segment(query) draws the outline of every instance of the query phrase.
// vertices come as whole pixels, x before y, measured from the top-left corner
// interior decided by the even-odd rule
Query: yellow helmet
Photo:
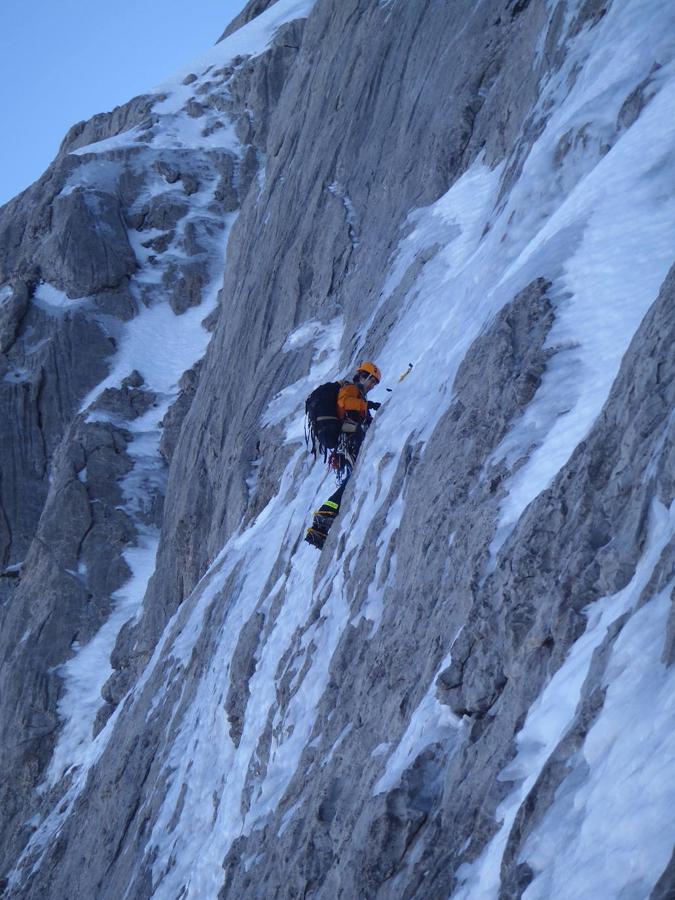
[[[369,361],[365,361],[360,364],[357,370],[357,374],[361,372],[366,373],[371,376],[379,383],[381,379],[381,374],[380,370],[376,364]]]

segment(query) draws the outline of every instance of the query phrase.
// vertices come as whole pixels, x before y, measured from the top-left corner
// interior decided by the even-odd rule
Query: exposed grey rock
[[[201,103],[193,99],[191,99],[186,106],[186,111],[189,116],[193,118],[198,118],[204,115],[204,108]]]
[[[226,213],[237,208],[239,201],[238,194],[234,186],[235,163],[231,156],[226,154],[219,161],[218,166],[221,176],[214,192],[214,196],[216,200],[223,204],[223,208]]]
[[[4,566],[24,560],[48,493],[47,475],[52,457],[62,439],[82,397],[105,375],[112,344],[100,326],[79,312],[57,316],[51,315],[32,304],[24,306],[21,320],[12,342],[1,357],[0,401],[4,426],[0,433],[0,470],[5,474],[0,480],[0,505],[6,525],[0,551],[0,560]],[[25,297],[26,288],[18,288],[19,296]],[[73,347],[79,348],[73,358]]]
[[[675,849],[669,863],[655,887],[650,895],[649,900],[674,900],[675,896]]]
[[[92,305],[99,312],[106,316],[123,321],[128,321],[135,317],[138,311],[137,301],[130,291],[129,284],[125,281],[118,288],[96,293],[91,298]]]
[[[220,176],[214,164],[218,151],[147,147],[159,117],[150,112],[158,96],[139,99],[70,130],[54,163],[38,182],[0,210],[0,297],[0,399],[5,425],[0,442],[0,600],[3,604],[0,657],[3,661],[1,706],[3,757],[17,774],[2,797],[2,873],[29,834],[23,827],[41,800],[32,792],[44,776],[57,732],[61,665],[73,656],[73,641],[85,643],[110,614],[111,596],[130,575],[122,553],[136,542],[138,523],[155,528],[161,520],[163,475],[158,470],[152,480],[158,493],[144,498],[144,506],[131,519],[118,481],[130,472],[125,424],[155,405],[156,398],[133,377],[99,396],[94,414],[113,421],[83,423],[76,417],[82,400],[104,378],[124,322],[132,320],[144,303],[156,300],[148,286],[132,286],[137,264],[127,234],[127,227],[163,230],[147,247],[161,255],[175,241],[175,224],[189,225],[190,199],[204,184],[215,186]],[[213,276],[211,255],[220,243],[224,222],[201,212],[184,232],[184,245],[195,258],[193,271],[176,275],[176,310],[200,301],[202,282]],[[70,298],[88,297],[87,302],[54,306],[31,298],[40,280],[66,292]],[[130,145],[74,156],[71,151],[128,131]],[[188,387],[170,416],[168,449],[193,394]],[[93,730],[98,733],[122,695],[108,689]],[[26,615],[36,591],[44,607],[44,617]],[[26,708],[40,725],[26,743]],[[176,188],[157,194],[158,177]],[[217,310],[210,315],[211,329],[218,317]],[[50,626],[55,615],[60,616],[58,628]]]
[[[278,103],[289,72],[294,65],[303,42],[304,20],[296,20],[279,27],[275,41],[266,55],[265,65],[261,66],[257,57],[242,62],[235,70],[227,85],[228,93],[236,108],[241,111],[237,121],[237,135],[242,144],[251,144],[264,151],[266,147],[271,116],[270,112]]]
[[[100,191],[76,190],[56,198],[53,207],[51,236],[39,247],[36,258],[45,279],[74,298],[86,296],[107,288],[116,288],[122,280],[136,270],[136,258],[129,244],[119,202],[115,197]]]
[[[5,283],[17,278],[29,283],[39,279],[39,272],[33,257],[38,244],[50,232],[53,203],[67,182],[72,172],[79,164],[75,157],[67,156],[57,160],[37,182],[21,194],[0,208],[0,245],[4,248],[0,260],[0,283]]]
[[[654,79],[654,74],[662,67],[657,63],[655,63],[650,74],[638,85],[633,89],[624,102],[619,112],[617,120],[617,130],[625,130],[631,127],[637,119],[645,107],[653,97],[653,93],[649,89]]]
[[[152,249],[157,253],[164,253],[173,241],[176,233],[174,229],[171,229],[158,236],[147,241],[143,241],[142,245],[147,248]]]
[[[226,152],[154,149],[150,139],[162,123],[142,98],[71,133],[63,147],[73,147],[148,124],[141,144],[100,156],[112,165],[104,190],[71,189],[86,158],[62,157],[39,183],[0,213],[1,283],[19,285],[0,321],[4,349],[0,401],[17,442],[0,442],[0,537],[2,552],[0,631],[0,746],[10,774],[0,789],[2,872],[15,864],[34,823],[63,801],[58,837],[28,854],[9,897],[149,898],[163,888],[150,838],[173,779],[177,736],[216,657],[219,634],[231,631],[235,655],[213,697],[236,747],[242,742],[260,653],[292,601],[283,588],[294,538],[290,538],[243,620],[231,620],[245,572],[235,564],[203,613],[203,625],[188,660],[157,648],[163,634],[176,638],[189,626],[203,593],[213,589],[223,543],[265,509],[295,448],[284,443],[282,426],[261,426],[261,412],[282,388],[306,376],[314,357],[311,344],[289,351],[285,340],[298,324],[345,316],[344,364],[365,344],[376,356],[425,267],[440,264],[438,235],[418,254],[364,336],[410,210],[436,200],[481,154],[487,165],[504,164],[501,196],[505,198],[552,109],[536,110],[540,77],[561,67],[568,37],[595,26],[606,5],[588,0],[571,19],[561,3],[550,17],[545,3],[371,4],[319,0],[307,22],[284,25],[266,53],[210,73],[197,103],[208,128],[218,127],[213,109],[232,115],[245,146],[239,159]],[[500,460],[500,442],[533,402],[557,348],[548,345],[558,302],[540,277],[517,294],[472,342],[454,380],[452,397],[428,442],[410,437],[370,527],[381,534],[390,508],[400,499],[402,516],[382,553],[373,540],[348,553],[337,529],[330,536],[315,579],[340,572],[350,621],[334,650],[314,729],[284,795],[260,826],[241,834],[223,860],[221,897],[449,897],[461,865],[477,860],[499,827],[497,808],[513,785],[497,777],[511,759],[528,709],[587,624],[582,609],[628,584],[643,550],[650,502],[674,499],[674,270],[636,335],[602,414],[553,483],[532,502],[497,552],[490,548],[509,479],[526,460]],[[180,379],[179,393],[164,417],[161,452],[169,470],[165,503],[162,469],[139,515],[126,506],[122,483],[138,463],[129,451],[133,423],[159,401],[136,372],[101,393],[86,416],[78,413],[84,397],[105,375],[113,340],[159,284],[178,315],[199,301],[222,218],[244,204],[232,233],[220,306],[205,321],[215,331],[208,355]],[[113,594],[130,574],[122,552],[139,539],[139,526],[162,528],[156,569],[138,619],[128,621],[119,634],[92,733],[112,729],[71,811],[65,806],[68,777],[46,795],[36,796],[59,733],[60,668],[106,619]],[[605,667],[628,616],[617,622],[596,651],[572,726],[549,757],[511,829],[502,868],[502,895],[520,898],[534,874],[525,850],[565,778],[585,776],[575,756],[603,708]],[[326,614],[318,588],[310,613],[293,634],[274,674],[274,697],[244,777],[240,808],[251,810],[291,705],[318,652],[312,631]],[[376,748],[399,740],[429,687],[463,721],[406,761],[396,782],[374,794],[387,757]],[[92,270],[81,273],[76,248],[67,248],[63,216],[71,208],[77,232],[100,222],[89,206],[99,198],[116,231]],[[126,227],[164,231],[143,245],[159,254],[185,251],[190,261],[149,259],[149,285],[134,284]],[[57,313],[27,300],[33,285],[49,272],[49,282],[93,295],[90,302]],[[359,615],[375,580],[391,588],[377,631]],[[591,149],[584,126],[561,135],[556,162],[563,169],[572,154]],[[672,579],[672,546],[656,566],[642,602]],[[181,829],[187,790],[179,792],[168,830]],[[228,32],[272,4],[252,0]],[[672,863],[652,895],[663,900],[672,885]],[[358,470],[344,497],[344,516],[353,513]],[[663,662],[672,665],[674,624],[671,615]],[[621,113],[625,124],[648,97],[646,90]],[[215,195],[208,210],[197,206],[202,186]],[[372,476],[377,482],[391,459],[387,455]],[[204,798],[216,816],[221,797]]]
[[[160,424],[163,429],[160,447],[160,451],[166,462],[170,463],[173,455],[183,421],[193,401],[199,379],[202,364],[200,362],[182,375],[179,385],[180,392],[176,401],[170,408]]]
[[[182,176],[182,183],[185,194],[189,196],[198,192],[200,186],[198,179],[191,175],[184,173]]]
[[[166,160],[160,158],[154,166],[169,184],[173,184],[179,179],[180,175],[179,169]]]
[[[671,597],[672,606],[670,615],[669,616],[662,660],[665,666],[671,667],[675,661],[675,597]],[[675,554],[675,548],[671,546],[669,549],[669,558]]]
[[[122,379],[121,385],[123,389],[134,388],[141,388],[145,382],[143,376],[135,368],[130,374],[130,375]]]
[[[240,203],[244,202],[250,186],[257,174],[259,167],[258,153],[252,146],[248,146],[241,161],[239,171],[238,192]]]
[[[112,388],[105,389],[91,405],[91,410],[103,410],[110,413],[118,420],[132,421],[145,413],[156,401],[156,397],[153,393],[141,389],[144,380],[135,369],[131,375],[124,379],[120,389]]]
[[[244,8],[232,21],[219,39],[219,42],[259,15],[275,3],[277,0],[250,0]]]
[[[163,98],[159,95],[140,96],[121,106],[114,108],[112,112],[95,115],[92,119],[78,123],[69,130],[62,143],[59,151],[60,155],[101,141],[113,136],[127,131],[142,124],[147,124],[153,120],[151,114],[152,106]]]
[[[189,207],[186,201],[179,195],[174,192],[154,196],[149,204],[139,213],[142,217],[142,223],[139,227],[143,229],[155,229],[164,230],[173,229],[182,218],[187,214]]]
[[[206,278],[205,265],[203,261],[197,261],[178,265],[170,264],[163,277],[163,281],[169,293],[169,301],[174,312],[179,315],[185,312],[188,308],[198,305],[202,299],[202,289]]]
[[[195,89],[195,94],[199,96],[206,94],[210,94],[216,86],[217,82],[213,81],[204,81]]]
[[[198,256],[207,252],[212,238],[218,233],[218,228],[213,219],[205,217],[194,217],[186,223],[183,229],[182,242],[182,246],[188,256],[193,257]]]
[[[256,653],[264,620],[263,612],[258,612],[242,629],[234,657],[235,663],[233,667],[234,676],[231,680],[225,704],[225,709],[230,725],[230,736],[237,747],[242,735],[245,712],[249,696],[249,689],[248,684],[256,669]]]
[[[2,783],[2,805],[6,826],[2,831],[2,858],[11,860],[12,848],[20,847],[27,837],[25,803],[50,758],[58,726],[57,704],[62,692],[58,671],[61,664],[72,656],[78,644],[86,644],[102,625],[110,613],[110,595],[128,579],[130,573],[120,551],[134,539],[135,530],[127,515],[120,508],[122,499],[118,480],[132,468],[125,451],[128,437],[110,424],[77,422],[58,451],[52,469],[54,475],[36,533],[24,564],[21,580],[9,605],[2,610],[2,630],[6,640],[4,664],[0,670],[3,709],[17,708],[21,711],[17,729],[12,718],[4,714],[0,726],[5,762],[15,777]],[[19,698],[29,693],[31,703],[24,707]]]
[[[20,324],[28,308],[29,296],[29,289],[25,284],[19,283],[13,286],[8,285],[0,289],[0,354],[4,354],[14,344]]]

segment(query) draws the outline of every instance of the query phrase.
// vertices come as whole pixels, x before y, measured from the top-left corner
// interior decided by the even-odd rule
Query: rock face
[[[75,190],[70,193],[58,196],[53,203],[50,235],[40,248],[37,259],[41,269],[49,272],[53,284],[71,297],[82,297],[110,288],[115,288],[136,270],[136,258],[130,246],[118,199],[98,191]]]
[[[129,341],[124,327],[166,300],[178,317],[196,306],[215,319],[215,295],[222,278],[222,256],[232,211],[238,209],[255,177],[262,143],[246,143],[230,151],[211,138],[231,126],[219,118],[222,108],[235,123],[243,116],[255,142],[249,119],[255,109],[263,122],[268,116],[266,95],[257,102],[249,93],[267,83],[273,96],[284,82],[286,52],[276,45],[259,59],[255,87],[245,64],[196,82],[208,113],[193,147],[167,146],[152,133],[173,118],[152,112],[163,96],[137,98],[124,107],[74,127],[65,138],[60,154],[43,178],[0,211],[2,246],[0,394],[6,424],[1,444],[0,517],[0,588],[3,597],[2,742],[8,767],[15,767],[16,779],[3,783],[3,860],[10,862],[14,849],[25,844],[27,814],[53,748],[63,683],[56,672],[107,621],[117,592],[132,574],[124,552],[138,545],[146,529],[159,529],[165,478],[160,456],[150,463],[127,453],[136,420],[166,418],[164,453],[174,442],[196,385],[176,367],[176,391],[143,391],[143,376],[126,368],[103,392],[117,346]],[[96,715],[97,729],[114,707],[104,705]],[[112,703],[120,699],[111,682],[104,695]],[[149,344],[137,356],[147,367]],[[158,357],[172,348],[156,346]],[[101,394],[93,403],[90,391]]]
[[[228,26],[220,39],[221,40],[233,33],[270,7],[277,0],[250,0],[239,14]]]
[[[0,444],[0,744],[8,775],[0,788],[0,872],[7,897],[375,898],[666,897],[673,889],[670,786],[654,798],[655,784],[672,774],[667,701],[673,686],[675,294],[671,211],[661,163],[674,150],[666,122],[674,62],[663,21],[632,4],[505,2],[489,4],[344,0],[251,0],[205,61],[160,90],[72,128],[48,172],[0,212],[0,396],[6,424]],[[392,388],[367,437],[322,555],[301,542],[309,514],[329,485],[302,445],[302,401],[316,383],[345,374],[362,357],[378,359]],[[653,250],[645,259],[617,226],[628,207]],[[605,809],[634,830],[600,828]]]

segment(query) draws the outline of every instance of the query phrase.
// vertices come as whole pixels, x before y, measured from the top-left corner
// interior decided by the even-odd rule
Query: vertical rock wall
[[[62,666],[102,631],[132,574],[126,551],[141,548],[160,530],[167,464],[198,379],[199,365],[187,372],[173,394],[155,392],[139,372],[130,368],[116,377],[116,352],[129,343],[125,326],[159,305],[168,304],[177,318],[202,305],[211,332],[219,316],[215,296],[221,283],[225,242],[232,220],[256,178],[266,147],[267,120],[301,41],[302,21],[283,27],[275,44],[252,63],[242,56],[216,74],[211,68],[185,77],[195,94],[173,115],[153,111],[165,98],[160,94],[136,98],[126,105],[71,128],[56,160],[41,179],[0,211],[0,298],[0,399],[5,423],[0,448],[0,592],[2,599],[0,699],[0,741],[10,778],[3,780],[1,840],[4,873],[31,832],[30,817],[40,799],[34,790],[44,780],[59,731],[64,687]],[[159,408],[166,410],[154,460],[140,458],[131,446],[138,437],[139,422]],[[90,732],[96,735],[125,691],[113,678],[99,697]],[[184,122],[195,123],[200,137],[187,143],[162,139],[163,131]],[[144,362],[152,369],[168,350],[152,344],[151,333]],[[164,612],[150,609],[148,619],[164,621]],[[128,662],[126,652],[112,658]]]
[[[155,94],[73,128],[45,177],[0,212],[5,257],[0,261],[0,392],[13,438],[1,446],[0,525],[2,580],[0,742],[11,776],[2,784],[2,865],[8,897],[445,897],[520,896],[537,878],[533,843],[567,777],[584,780],[579,750],[605,708],[614,651],[656,595],[672,590],[672,544],[654,551],[654,530],[673,502],[673,271],[635,335],[600,416],[549,485],[504,529],[502,508],[537,442],[506,453],[509,435],[534,409],[543,382],[571,347],[552,338],[566,295],[533,264],[525,287],[504,286],[501,305],[487,312],[476,296],[476,330],[455,342],[445,370],[419,379],[437,398],[437,420],[406,427],[403,446],[366,459],[346,493],[341,520],[319,560],[302,557],[301,526],[320,482],[301,456],[289,416],[270,413],[325,365],[344,372],[359,354],[376,357],[409,315],[430,271],[450,264],[443,252],[462,229],[421,215],[478,162],[494,175],[499,197],[480,228],[488,235],[556,108],[542,86],[571,90],[581,71],[563,69],[572,41],[591,38],[610,5],[595,3],[321,0],[279,29],[266,51],[186,76],[180,109]],[[592,654],[567,731],[548,750],[532,785],[517,766],[530,712],[590,630],[587,610],[633,588],[639,601],[613,620]],[[178,329],[197,311],[213,335],[207,352],[163,388],[150,372],[118,370],[127,327],[163,305]],[[145,593],[107,647],[103,677],[78,744],[63,742],[76,726],[64,713],[69,665],[101,633],[135,574],[129,549],[151,549],[153,573]],[[603,157],[649,102],[649,81],[632,91],[598,149],[583,129],[561,135],[555,156],[556,189],[570,191],[591,157]],[[284,6],[252,1],[222,37]],[[545,185],[536,183],[520,216],[547,214]],[[424,248],[407,260],[400,247],[425,222]],[[662,662],[674,658],[672,614]],[[670,889],[666,870],[653,896]],[[139,454],[140,438],[152,443],[152,454]],[[481,865],[497,853],[496,875]],[[318,343],[296,338],[305,327]]]

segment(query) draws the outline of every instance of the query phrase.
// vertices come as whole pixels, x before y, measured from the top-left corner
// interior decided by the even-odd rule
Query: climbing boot
[[[306,532],[305,539],[306,542],[320,550],[323,548],[327,536],[327,532],[318,529],[314,527],[309,527]]]
[[[334,521],[339,511],[339,505],[333,501],[328,500],[317,510],[314,513],[313,527],[322,530],[327,533]]]

